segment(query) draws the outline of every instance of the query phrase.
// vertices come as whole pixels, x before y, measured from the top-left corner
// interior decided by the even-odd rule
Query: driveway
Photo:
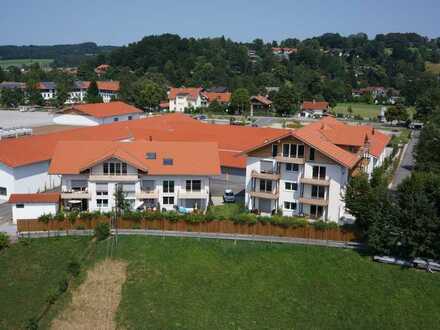
[[[397,169],[394,175],[394,177],[390,187],[391,190],[396,190],[398,185],[405,179],[410,176],[415,164],[415,160],[413,155],[414,149],[418,142],[420,131],[412,131],[412,136],[407,146],[398,168]]]

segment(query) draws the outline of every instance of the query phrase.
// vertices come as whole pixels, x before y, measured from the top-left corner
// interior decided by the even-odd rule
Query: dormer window
[[[156,158],[156,153],[154,152],[150,152],[146,153],[146,159],[151,160],[155,160]]]
[[[169,166],[173,165],[173,159],[169,158],[164,158],[163,161],[163,165],[165,165]]]

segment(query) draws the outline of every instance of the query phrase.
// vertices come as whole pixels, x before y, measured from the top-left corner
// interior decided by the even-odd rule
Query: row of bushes
[[[162,212],[158,211],[152,212],[151,211],[141,212],[127,211],[120,217],[124,220],[136,222],[140,222],[143,220],[149,221],[158,220],[167,220],[173,222],[184,221],[188,223],[201,223],[215,221],[223,221],[228,220],[238,224],[244,224],[253,225],[258,223],[265,224],[270,224],[277,225],[284,228],[304,228],[310,226],[319,229],[339,228],[337,224],[332,222],[317,221],[313,222],[308,222],[305,218],[299,217],[287,217],[278,215],[270,216],[260,216],[250,213],[238,213],[229,217],[213,214],[180,214],[174,211]],[[79,213],[59,213],[55,215],[48,214],[40,216],[38,220],[42,222],[47,223],[52,220],[59,221],[69,220],[73,225],[77,219],[92,221],[91,220],[103,217],[108,218],[114,215],[111,213],[89,212],[83,212]]]

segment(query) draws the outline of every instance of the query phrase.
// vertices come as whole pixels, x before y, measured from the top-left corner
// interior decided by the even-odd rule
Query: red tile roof
[[[118,81],[97,81],[97,86],[100,91],[105,90],[105,91],[118,92],[120,91],[120,82]],[[90,85],[91,82],[89,81],[83,81],[81,84],[81,88],[86,89],[88,89]]]
[[[131,121],[126,121],[105,125],[74,129],[43,135],[25,137],[0,141],[0,161],[10,167],[16,167],[51,160],[56,144],[61,141],[118,141],[130,139],[149,141],[171,141],[192,142],[196,141],[205,142],[217,142],[220,153],[220,162],[222,166],[241,168],[246,168],[245,156],[231,157],[253,146],[280,135],[285,131],[281,129],[253,127],[245,127],[225,125],[220,125],[203,123],[183,114],[170,114]]]
[[[169,92],[168,98],[171,100],[176,98],[178,94],[179,95],[188,95],[191,99],[195,100],[199,96],[203,89],[201,88],[171,88]]]
[[[310,110],[314,111],[321,110],[325,110],[329,107],[329,103],[328,102],[320,101],[304,101],[302,104],[301,109],[304,110]]]
[[[32,194],[11,194],[8,203],[14,204],[21,203],[58,203],[60,200],[60,193],[36,193]]]
[[[251,96],[251,101],[255,100],[267,106],[270,106],[272,104],[272,100],[271,102],[267,97],[261,95]]]
[[[143,141],[123,142],[101,141],[62,141],[57,144],[51,163],[49,170],[49,174],[77,174],[96,165],[110,158],[116,158],[129,164],[137,169],[147,172],[150,175],[199,175],[214,176],[220,174],[220,164],[217,144],[212,142],[151,142]],[[156,159],[146,159],[146,154],[150,152],[156,153]],[[173,159],[173,165],[164,165],[163,160],[167,158]]]
[[[231,93],[229,92],[217,93],[219,92],[203,92],[202,95],[206,97],[208,101],[209,102],[218,101],[216,102],[223,103],[229,103],[231,98]]]
[[[133,114],[137,113],[139,114],[144,112],[132,106],[121,101],[115,101],[108,103],[84,104],[77,104],[65,109],[64,111],[74,110],[83,114],[97,118],[103,118],[121,115]]]

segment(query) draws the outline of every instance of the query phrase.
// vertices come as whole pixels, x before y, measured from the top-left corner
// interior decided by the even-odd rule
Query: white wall
[[[0,187],[3,187],[7,189],[7,194],[5,195],[0,195],[0,202],[3,202],[8,200],[11,193],[14,192],[14,180],[13,169],[2,163],[0,163]]]
[[[188,96],[187,95],[181,96],[177,95],[175,99],[170,99],[169,102],[169,109],[170,111],[179,112],[183,112],[186,110],[184,109],[193,108],[198,108],[202,106],[202,100],[200,96],[200,94],[194,102],[194,100],[190,100]]]
[[[56,214],[58,211],[58,203],[18,203],[12,205],[13,224],[17,224],[17,220],[24,219],[28,220],[32,219],[36,219],[44,214]],[[21,205],[20,204],[25,206],[22,208],[17,208],[17,205]]]
[[[140,119],[140,113],[134,113],[132,114],[121,115],[102,118],[96,118],[91,116],[72,114],[64,114],[55,116],[53,120],[55,124],[63,125],[82,126],[94,126],[113,123],[116,121],[122,121],[135,120]]]
[[[294,172],[295,171],[286,171],[286,164],[282,163],[281,166],[280,190],[279,205],[282,210],[284,216],[288,216],[299,215],[299,201],[301,189],[300,178],[304,171],[304,165],[298,165],[298,171]],[[297,183],[298,189],[295,191],[286,191],[285,186],[285,182],[292,182]],[[292,202],[297,203],[297,209],[293,211],[284,208],[284,202]]]

